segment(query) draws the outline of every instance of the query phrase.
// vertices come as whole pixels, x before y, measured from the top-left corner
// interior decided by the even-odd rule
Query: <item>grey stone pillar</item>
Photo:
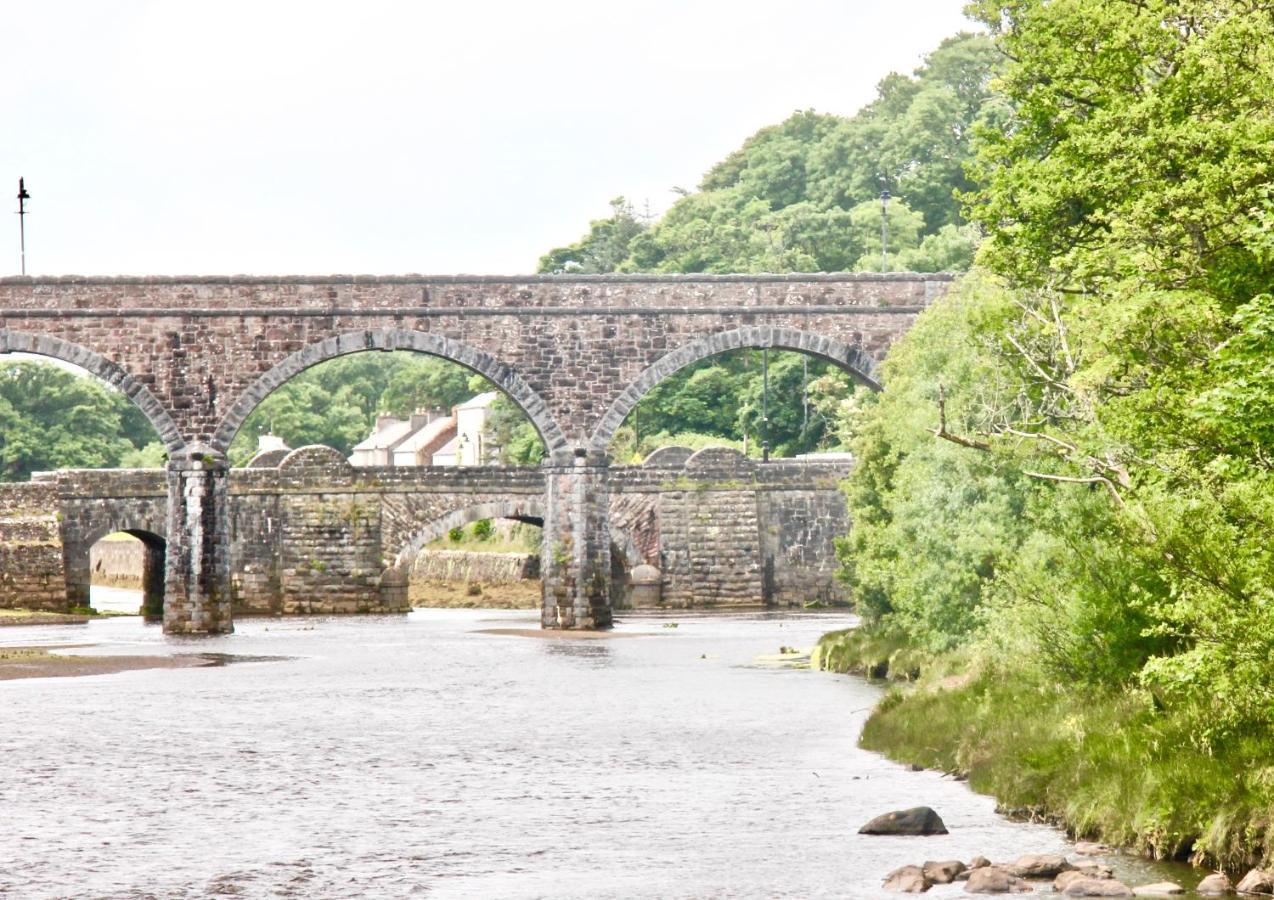
[[[607,461],[604,455],[569,455],[569,451],[555,455],[545,466],[546,486],[541,567],[543,589],[542,626],[551,629],[604,629],[612,626],[610,599],[610,544],[607,523],[609,496]]]
[[[164,609],[164,632],[174,634],[219,634],[233,631],[230,582],[227,465],[225,456],[204,445],[194,444],[185,449],[180,457],[170,459],[167,470],[168,492],[168,530]]]

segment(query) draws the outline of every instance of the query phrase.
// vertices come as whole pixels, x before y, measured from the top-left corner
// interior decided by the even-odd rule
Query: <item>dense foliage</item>
[[[577,243],[551,251],[540,259],[541,272],[762,272],[880,270],[881,191],[889,190],[887,267],[891,270],[937,271],[967,268],[978,235],[966,226],[954,194],[971,186],[963,171],[975,127],[1000,122],[1007,113],[988,88],[997,53],[986,35],[961,34],[945,41],[911,77],[892,73],[879,84],[876,100],[850,118],[804,111],[756,133],[705,175],[697,191],[684,194],[656,223],[637,215],[624,197],[612,201],[612,216],[591,223],[589,232]]]
[[[969,277],[894,349],[884,371],[888,392],[864,405],[854,446],[862,462],[849,490],[855,529],[840,550],[862,610],[875,629],[934,652],[961,646],[982,667],[971,693],[995,683],[1023,685],[996,694],[1012,711],[1002,716],[969,693],[951,694],[950,704],[970,703],[940,737],[971,752],[1031,714],[1071,716],[1040,728],[1039,744],[1016,743],[1040,768],[1025,789],[1008,768],[988,784],[1065,814],[1066,767],[1104,765],[1101,747],[1066,735],[1066,727],[1123,728],[1121,764],[1163,774],[1137,820],[1089,805],[1072,823],[1169,852],[1187,849],[1229,865],[1274,854],[1268,774],[1274,757],[1274,402],[1274,6],[1227,0],[989,0],[973,4],[1007,59],[995,83],[1012,112],[1002,128],[980,127],[965,202],[987,236],[978,259],[985,270]],[[918,696],[882,713],[876,741],[929,741],[943,701]],[[1220,758],[1248,773],[1240,780],[1179,778],[1185,760]],[[1084,802],[1128,804],[1130,783],[1122,784]]]
[[[164,451],[152,426],[129,400],[94,380],[48,363],[33,361],[6,361],[0,368],[0,481],[26,481],[32,472],[72,467],[128,467],[161,464]]]
[[[283,438],[291,448],[323,443],[349,456],[354,445],[368,437],[379,414],[406,418],[421,409],[447,410],[479,393],[494,389],[486,379],[446,359],[406,351],[358,353],[330,360],[308,369],[266,397],[248,417],[231,447],[231,460],[242,465],[256,452],[259,436],[268,432]],[[500,447],[499,457],[491,462],[514,464],[538,462],[544,449],[539,436],[519,408],[506,398],[500,398],[488,426],[493,432],[492,445]]]

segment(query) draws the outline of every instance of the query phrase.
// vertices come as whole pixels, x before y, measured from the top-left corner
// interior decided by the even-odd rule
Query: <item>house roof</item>
[[[459,435],[457,435],[433,453],[435,457],[440,456],[455,455],[458,453],[459,439]]]
[[[456,421],[454,416],[449,416],[436,419],[422,426],[393,448],[395,452],[409,452],[413,453],[431,443],[448,431],[456,429]]]
[[[500,395],[498,391],[490,391],[479,394],[467,401],[457,406],[458,410],[490,407]]]
[[[372,450],[391,449],[408,436],[411,430],[410,421],[400,421],[375,431],[366,439],[353,447],[353,451],[366,450]]]

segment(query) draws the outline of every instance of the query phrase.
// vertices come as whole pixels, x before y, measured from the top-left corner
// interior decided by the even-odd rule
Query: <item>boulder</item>
[[[1238,892],[1243,893],[1274,894],[1274,872],[1252,869],[1241,879],[1236,888]]]
[[[970,862],[968,867],[970,870],[987,867],[992,865],[990,860],[983,856],[979,855],[974,857]]]
[[[1114,877],[1113,869],[1110,866],[1091,860],[1084,859],[1074,863],[1074,870],[1087,877],[1094,878],[1105,878],[1109,879]]]
[[[1074,846],[1074,852],[1080,855],[1092,856],[1109,854],[1113,850],[1107,845],[1100,843],[1088,841],[1078,841]]]
[[[949,860],[945,861],[926,861],[922,867],[924,875],[934,884],[948,884],[956,880],[967,868],[963,862],[956,860]]]
[[[1032,892],[1032,888],[1021,879],[996,866],[986,866],[972,870],[964,891],[971,894],[991,894],[1024,893]]]
[[[1005,870],[1015,876],[1022,878],[1052,879],[1062,872],[1075,868],[1061,854],[1027,854],[1017,859],[1014,863],[1004,866]]]
[[[1224,874],[1218,873],[1206,877],[1196,886],[1196,891],[1201,895],[1215,896],[1233,894],[1233,885]]]
[[[1132,889],[1123,883],[1112,879],[1102,879],[1087,877],[1081,877],[1070,881],[1062,894],[1068,897],[1134,897]]]
[[[926,876],[922,868],[914,865],[906,865],[889,873],[884,880],[883,887],[888,891],[911,893],[922,893],[926,891],[932,886],[932,882]]]
[[[1057,875],[1053,882],[1053,887],[1056,892],[1061,893],[1073,881],[1087,877],[1085,873],[1077,870],[1068,870]]]
[[[1134,896],[1142,896],[1157,897],[1181,895],[1185,893],[1185,889],[1179,885],[1171,882],[1160,882],[1147,885],[1140,886],[1133,889]]]
[[[876,835],[944,835],[949,833],[937,812],[928,807],[917,807],[911,809],[886,813],[871,820],[859,830],[859,834]]]

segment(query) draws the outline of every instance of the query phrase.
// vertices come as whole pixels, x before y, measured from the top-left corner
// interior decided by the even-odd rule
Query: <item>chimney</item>
[[[395,416],[383,414],[377,416],[375,426],[375,431],[379,432],[400,422],[400,420]]]
[[[258,442],[258,452],[263,452],[277,450],[285,450],[289,449],[285,441],[281,437],[267,433],[259,435]]]

